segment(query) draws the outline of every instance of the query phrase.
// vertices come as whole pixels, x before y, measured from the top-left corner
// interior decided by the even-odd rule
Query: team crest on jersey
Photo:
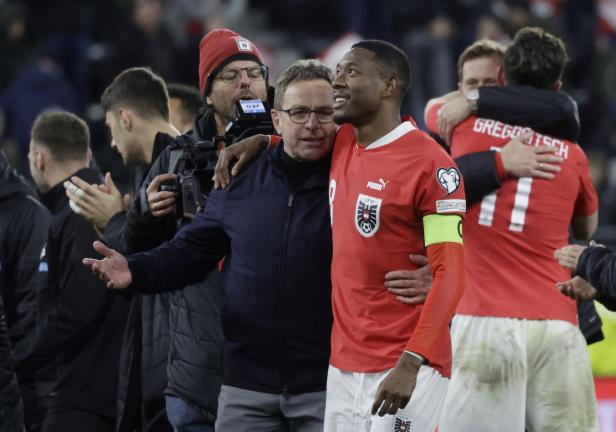
[[[461,177],[459,172],[454,166],[449,168],[439,168],[436,173],[437,180],[439,184],[447,193],[447,194],[451,194],[457,190],[460,184]]]
[[[382,200],[377,198],[362,194],[359,194],[357,201],[355,213],[355,224],[357,229],[362,236],[367,238],[372,236],[379,230],[380,216],[380,211]]]
[[[396,432],[411,432],[411,425],[412,423],[410,418],[405,416],[396,416],[393,431]]]

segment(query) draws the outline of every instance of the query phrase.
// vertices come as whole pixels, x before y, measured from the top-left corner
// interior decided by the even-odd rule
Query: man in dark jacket
[[[52,214],[51,227],[41,265],[48,266],[47,280],[39,293],[37,331],[32,352],[26,362],[39,368],[43,366],[45,380],[37,382],[37,391],[47,409],[43,426],[43,432],[75,430],[86,431],[113,431],[115,422],[119,351],[128,308],[128,301],[125,295],[109,292],[97,277],[83,268],[79,260],[98,236],[88,223],[70,210],[63,183],[78,177],[89,182],[100,182],[100,176],[98,172],[87,167],[91,157],[88,126],[79,118],[67,112],[50,112],[38,116],[32,128],[29,159],[32,176],[41,194],[41,200]]]
[[[5,322],[23,401],[26,424],[28,431],[40,430],[43,412],[38,406],[35,390],[35,369],[21,367],[35,332],[36,316],[36,296],[47,270],[41,263],[41,253],[46,243],[51,217],[48,211],[35,197],[35,193],[28,183],[10,167],[3,153],[0,150],[0,292],[4,305]]]
[[[149,428],[156,431],[171,431],[164,409],[164,391],[167,385],[166,368],[169,349],[169,326],[168,322],[170,295],[165,293],[154,296],[133,296],[123,343],[120,364],[120,378],[118,390],[118,426],[121,431],[131,431],[137,428]],[[106,114],[106,122],[112,139],[111,144],[121,155],[125,166],[135,169],[135,187],[140,186],[152,164],[179,133],[169,120],[169,102],[165,82],[148,68],[138,67],[122,71],[102,94],[102,105]],[[72,208],[94,226],[110,247],[129,253],[144,250],[143,246],[126,241],[134,237],[128,221],[142,218],[133,204],[126,212],[126,203],[108,173],[103,188],[78,179],[67,188]]]
[[[330,290],[331,237],[328,219],[327,183],[329,168],[329,154],[336,129],[333,120],[331,72],[317,61],[299,61],[284,72],[279,79],[272,118],[283,139],[283,144],[262,154],[224,190],[211,193],[205,209],[171,241],[150,252],[131,256],[129,268],[125,259],[99,244],[110,258],[106,263],[124,265],[118,276],[132,278],[132,289],[139,292],[155,292],[181,288],[185,284],[200,279],[224,257],[225,298],[222,311],[222,320],[225,337],[224,373],[216,426],[218,431],[281,430],[288,423],[293,430],[310,431],[322,430],[331,323]],[[131,282],[117,283],[115,274],[109,283],[109,287],[124,288]],[[109,272],[100,270],[104,279],[109,281]],[[98,261],[93,269],[101,269]]]

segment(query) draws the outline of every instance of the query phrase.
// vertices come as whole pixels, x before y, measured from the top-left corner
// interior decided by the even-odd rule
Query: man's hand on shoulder
[[[437,113],[440,136],[448,142],[453,129],[472,114],[471,104],[461,91],[457,91],[445,102]]]
[[[561,171],[560,165],[563,161],[562,157],[556,156],[557,149],[553,147],[544,145],[538,146],[534,146],[526,144],[532,137],[532,133],[524,133],[508,142],[502,149],[500,153],[504,169],[510,177],[532,177],[546,179],[553,179],[556,173]]]
[[[249,161],[255,158],[261,151],[267,147],[270,142],[270,136],[258,134],[245,139],[225,148],[220,152],[213,178],[215,189],[224,188],[231,182],[231,176],[237,175]],[[229,168],[234,161],[237,161],[231,170]]]

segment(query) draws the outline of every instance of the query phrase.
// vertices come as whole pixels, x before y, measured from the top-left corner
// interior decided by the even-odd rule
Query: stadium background
[[[204,32],[217,27],[229,27],[255,42],[262,51],[270,68],[270,84],[294,60],[304,57],[321,57],[332,66],[352,42],[360,38],[378,38],[393,42],[407,51],[412,65],[412,88],[403,106],[422,124],[423,107],[429,98],[446,93],[456,87],[456,59],[464,48],[478,38],[485,37],[506,43],[519,28],[529,25],[540,26],[562,37],[567,45],[571,60],[566,71],[564,89],[578,102],[582,127],[580,143],[589,156],[593,178],[600,195],[600,226],[595,239],[616,248],[616,0],[496,0],[378,0],[55,0],[0,0],[0,140],[11,161],[27,176],[26,156],[31,123],[41,111],[63,108],[83,116],[91,127],[95,160],[102,170],[111,171],[114,178],[125,189],[129,188],[130,174],[123,169],[120,157],[110,148],[99,98],[103,90],[118,72],[129,66],[149,66],[169,82],[197,85],[198,44]],[[589,347],[600,404],[602,431],[616,431],[616,315],[599,306],[607,340]]]

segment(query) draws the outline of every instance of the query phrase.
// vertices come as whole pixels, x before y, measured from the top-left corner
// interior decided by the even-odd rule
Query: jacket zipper
[[[283,295],[282,296],[284,277],[284,271],[286,260],[286,254],[288,239],[288,232],[294,198],[294,194],[290,193],[288,197],[283,229],[282,241],[279,268],[278,281],[277,298],[278,302],[277,319],[277,328],[279,345],[279,362],[280,374],[283,381],[282,394],[286,396],[288,391],[288,386],[286,382],[286,373],[283,373],[283,366],[286,362],[286,356],[284,350],[284,346],[285,346],[282,335],[283,317],[284,312],[283,309],[284,307],[282,299]]]

